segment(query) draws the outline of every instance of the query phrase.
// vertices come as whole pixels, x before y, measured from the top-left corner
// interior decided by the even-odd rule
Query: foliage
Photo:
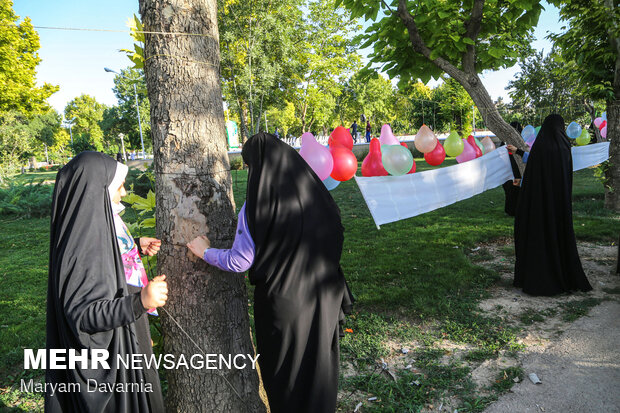
[[[277,0],[266,2],[248,2],[232,0],[218,0],[218,26],[220,35],[221,69],[223,93],[232,110],[237,113],[240,123],[240,130],[244,135],[246,130],[251,134],[258,132],[267,107],[273,105],[279,108],[278,99],[284,97],[285,91],[295,86],[291,81],[293,72],[299,69],[299,63],[296,59],[296,49],[303,33],[302,24],[301,0]]]
[[[82,141],[88,143],[97,150],[103,150],[103,133],[100,126],[106,106],[96,101],[94,97],[84,94],[75,98],[66,105],[65,110],[65,118],[70,119],[75,118],[74,123],[72,128],[74,137],[74,148],[81,148],[82,144],[76,141]],[[74,150],[75,155],[80,152]]]
[[[355,120],[358,120],[362,114],[371,122],[371,125],[379,126],[385,123],[393,123],[397,118],[398,112],[395,103],[395,94],[390,80],[375,72],[371,77],[363,77],[358,71],[346,82],[338,107],[340,123],[347,126]],[[361,124],[358,130],[362,131],[366,126]]]
[[[41,59],[38,57],[39,37],[34,29],[30,18],[26,17],[23,21],[19,22],[19,17],[14,13],[12,0],[0,1],[0,112],[15,111],[28,115],[43,111],[48,107],[46,99],[59,89],[58,87],[45,83],[40,87],[36,87],[36,68]]]
[[[472,108],[475,104],[465,89],[456,81],[452,78],[444,76],[443,83],[436,88],[432,90],[431,96],[432,100],[438,102],[436,116],[433,116],[433,122],[436,122],[435,129],[443,131],[454,130],[462,136],[467,136],[472,130],[473,117]],[[480,113],[476,111],[476,119],[481,120]],[[430,120],[430,117],[425,118]]]
[[[136,85],[140,115],[140,122],[144,139],[145,150],[152,148],[152,141],[150,137],[150,107],[143,70],[129,69],[121,70],[121,74],[115,76],[113,91],[118,100],[118,105],[104,110],[100,125],[104,134],[104,141],[106,146],[118,144],[121,132],[127,138],[128,142],[126,149],[141,149],[140,128],[136,106],[136,94],[133,87]]]
[[[566,29],[563,33],[550,35],[563,60],[563,66],[562,75],[570,79],[576,86],[579,94],[595,100],[614,100],[613,82],[617,53],[611,43],[609,29],[613,29],[616,38],[620,38],[620,28],[617,23],[620,19],[620,8],[616,3],[616,7],[610,10],[605,6],[603,0],[552,0],[549,2],[560,8],[560,19],[567,24],[562,29]],[[616,21],[615,25],[610,23]]]
[[[462,59],[469,50],[475,50],[475,70],[479,73],[485,70],[493,70],[514,65],[520,55],[529,50],[532,37],[532,31],[538,20],[542,7],[540,0],[491,0],[484,2],[481,15],[480,31],[475,36],[468,32],[468,26],[475,26],[470,22],[475,1],[446,1],[426,0],[406,1],[407,8],[412,15],[418,28],[421,39],[431,52],[428,58],[418,51],[413,49],[410,36],[397,13],[398,0],[383,2],[364,0],[338,0],[336,4],[342,4],[350,10],[353,18],[362,18],[370,23],[363,34],[358,38],[361,48],[372,46],[373,50],[366,68],[369,69],[377,64],[391,78],[398,76],[403,84],[419,78],[425,84],[432,78],[439,79],[443,72],[433,61],[440,57],[459,69],[464,69]]]
[[[28,153],[32,151],[33,147],[33,141],[30,130],[28,127],[27,120],[21,115],[14,111],[8,112],[0,113],[0,178],[6,177],[10,173],[14,172],[27,159]]]
[[[0,187],[0,216],[7,216],[31,218],[32,217],[44,217],[49,216],[51,208],[53,186],[41,183],[35,184],[31,181],[30,183],[24,185],[11,182],[5,187]]]
[[[590,120],[588,116],[577,119],[573,117],[576,113],[583,113],[582,96],[576,92],[578,85],[569,77],[564,74],[565,64],[555,48],[545,56],[542,51],[523,57],[519,60],[521,71],[508,84],[509,94],[512,100],[512,106],[522,116],[521,120],[523,124],[541,124],[544,117],[553,112],[565,115],[567,119],[576,120],[583,124],[589,124]]]
[[[133,69],[142,69],[144,66],[144,48],[145,34],[143,33],[144,29],[142,24],[139,18],[134,14],[132,19],[131,17],[127,22],[127,26],[130,28],[131,36],[138,43],[134,43],[134,50],[124,49],[119,50],[125,53],[132,62],[134,64]]]

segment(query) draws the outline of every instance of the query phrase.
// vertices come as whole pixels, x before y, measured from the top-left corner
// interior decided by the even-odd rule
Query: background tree
[[[361,38],[364,42],[361,47],[373,46],[367,68],[378,63],[391,78],[399,76],[402,84],[419,78],[426,84],[430,78],[439,78],[444,72],[461,84],[472,98],[488,128],[500,138],[521,148],[525,148],[524,142],[510,125],[504,121],[498,112],[488,92],[480,80],[479,73],[485,70],[493,70],[514,65],[518,57],[529,50],[533,30],[542,9],[540,0],[485,0],[444,1],[428,0],[394,0],[381,2],[368,0],[338,0],[337,4],[344,4],[351,12],[354,18],[362,17],[370,23]]]
[[[140,128],[136,106],[134,87],[135,83],[138,96],[138,103],[140,114],[140,119],[144,140],[145,150],[149,152],[152,148],[152,139],[150,139],[150,103],[147,94],[147,90],[143,71],[140,69],[129,68],[121,70],[121,76],[117,75],[114,78],[114,86],[113,91],[118,101],[118,108],[114,113],[117,117],[117,122],[116,126],[117,132],[113,139],[113,143],[118,143],[118,133],[123,133],[128,141],[130,148],[141,150]],[[111,113],[110,111],[106,119],[109,123]]]
[[[520,70],[506,88],[512,100],[512,108],[521,114],[522,118],[520,120],[522,124],[541,125],[545,117],[552,112],[562,114],[566,120],[589,124],[593,119],[584,116],[583,97],[577,93],[577,86],[572,77],[566,75],[566,65],[555,49],[545,56],[543,52],[536,52],[529,56],[525,56],[519,60]]]
[[[579,93],[593,100],[605,100],[608,121],[607,126],[607,138],[610,142],[610,157],[606,173],[606,183],[605,206],[620,212],[620,9],[618,0],[552,0],[551,3],[559,7],[561,20],[567,23],[567,29],[564,33],[551,36],[566,64],[564,75],[571,78],[578,86]]]
[[[64,112],[66,119],[70,119],[75,118],[72,129],[74,137],[74,144],[76,144],[76,139],[82,143],[74,147],[78,149],[83,146],[83,142],[90,143],[93,149],[99,151],[103,149],[103,133],[100,126],[106,106],[96,101],[96,99],[89,95],[84,94],[71,100],[66,106]]]
[[[482,126],[482,120],[479,112],[476,108],[472,110],[475,104],[465,89],[455,80],[444,75],[443,81],[440,85],[431,91],[431,99],[437,103],[437,107],[432,108],[438,112],[432,115],[436,125],[437,131],[450,131],[454,130],[461,136],[465,136],[472,133],[474,112],[476,114],[477,124],[477,128]]]
[[[260,2],[252,2],[232,0],[218,0],[221,50],[221,71],[224,95],[232,111],[236,112],[240,121],[240,129],[243,140],[260,130],[261,121],[264,129],[264,111],[283,96],[280,92],[292,87],[291,72],[299,65],[295,58],[295,49],[301,38],[302,13],[301,8],[302,0],[272,0]]]
[[[380,74],[375,73],[371,76],[363,76],[357,71],[345,84],[339,109],[339,122],[348,128],[354,120],[360,121],[360,116],[364,114],[371,124],[378,127],[385,123],[391,123],[398,119],[396,110],[394,89],[390,81]],[[365,125],[359,125],[359,131],[365,130]]]
[[[220,78],[219,44],[216,0],[190,0],[180,3],[175,0],[140,0],[140,12],[145,30],[149,32],[188,33],[174,36],[145,33],[144,57],[146,81],[151,108],[151,121],[154,144],[154,168],[156,180],[156,211],[157,235],[162,241],[162,248],[158,256],[158,272],[166,274],[169,285],[169,299],[161,314],[165,353],[182,354],[206,353],[225,354],[253,354],[249,325],[247,293],[242,275],[226,273],[206,264],[189,253],[185,245],[197,235],[206,235],[214,248],[229,248],[233,243],[235,218],[230,167],[228,159]],[[187,412],[258,412],[266,410],[258,395],[258,377],[256,371],[247,368],[240,370],[168,370],[167,411]]]
[[[334,7],[334,0],[315,0],[307,3],[307,13],[304,19],[304,38],[296,46],[295,57],[299,63],[298,70],[293,73],[292,77],[296,84],[291,101],[295,104],[297,114],[301,122],[301,133],[308,131],[317,118],[314,114],[319,113],[319,108],[311,108],[311,103],[332,104],[335,109],[335,100],[342,92],[342,85],[352,73],[353,69],[359,64],[359,56],[355,53],[350,41],[351,34],[357,26],[351,23],[345,15],[344,10]]]
[[[40,87],[36,87],[36,67],[41,60],[38,55],[39,43],[39,37],[30,20],[27,16],[22,22],[18,22],[19,18],[13,11],[13,2],[9,0],[3,0],[0,5],[0,111],[14,110],[28,115],[46,110],[48,106],[46,99],[59,89],[58,87],[45,83]]]

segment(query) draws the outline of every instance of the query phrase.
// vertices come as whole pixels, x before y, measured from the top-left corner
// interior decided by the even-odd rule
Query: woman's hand
[[[149,256],[153,256],[157,254],[160,249],[161,245],[161,240],[155,238],[141,237],[139,240],[141,249],[143,253]]]
[[[515,154],[517,150],[517,146],[516,148],[515,146],[511,144],[507,144],[506,146],[509,151],[514,154]]]
[[[164,274],[153,278],[141,291],[141,299],[143,307],[146,309],[161,307],[166,304],[168,291],[167,284],[165,280],[166,276]]]
[[[210,245],[208,238],[204,236],[199,236],[186,245],[191,251],[195,255],[202,259],[205,251]]]

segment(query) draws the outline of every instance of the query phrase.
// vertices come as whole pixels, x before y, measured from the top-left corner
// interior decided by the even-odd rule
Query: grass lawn
[[[341,390],[346,394],[339,403],[341,411],[352,411],[355,406],[352,395],[361,393],[378,397],[378,402],[364,407],[364,411],[389,412],[416,411],[444,397],[457,396],[464,402],[460,411],[480,411],[486,404],[486,400],[470,398],[472,387],[467,366],[457,363],[444,364],[440,362],[443,352],[433,345],[445,339],[471,347],[468,357],[479,361],[495,357],[501,351],[518,351],[517,330],[495,318],[479,314],[476,302],[486,295],[486,289],[498,281],[498,273],[477,265],[471,251],[477,244],[511,239],[514,220],[503,212],[504,195],[501,188],[488,191],[475,197],[424,215],[376,228],[354,180],[342,184],[331,192],[340,207],[345,230],[345,241],[341,264],[357,302],[345,327],[350,331],[341,342],[342,366]],[[42,348],[45,343],[45,304],[47,284],[48,239],[49,223],[47,218],[19,219],[0,216],[0,406],[14,406],[26,412],[39,405],[41,398],[26,398],[11,386],[28,374],[41,376],[36,372],[23,372],[23,348]],[[618,216],[603,209],[603,186],[593,176],[592,169],[574,173],[574,226],[578,240],[609,244],[617,240],[619,225]],[[395,371],[393,377],[382,372],[381,360],[394,353],[389,344],[394,341],[417,343],[411,350],[416,360],[415,369]],[[245,171],[232,171],[237,209],[244,203],[247,175]],[[523,373],[515,369],[505,372],[502,377],[511,379]],[[430,167],[421,159],[416,159],[419,172]],[[56,172],[34,173],[44,179],[52,179]],[[505,391],[502,380],[498,379],[496,392]],[[23,183],[32,177],[27,174],[17,178]],[[355,375],[343,374],[353,368]]]

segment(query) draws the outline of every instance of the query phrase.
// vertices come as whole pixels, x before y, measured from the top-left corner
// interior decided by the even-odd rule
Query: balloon
[[[528,126],[524,127],[521,133],[522,138],[526,141],[536,136],[536,129],[531,125],[526,125]]]
[[[481,151],[482,154],[485,154],[484,144],[483,146],[479,139],[474,137],[474,140],[477,145]]]
[[[452,131],[444,142],[444,147],[445,151],[448,156],[456,157],[462,153],[464,147],[463,142],[455,131]]]
[[[330,191],[336,188],[340,183],[340,181],[338,181],[328,176],[323,182],[327,189]]]
[[[413,159],[413,165],[409,172],[406,173],[408,174],[415,173],[416,169],[416,166],[415,159]],[[407,143],[403,142],[400,142],[401,146],[405,147],[409,151]]]
[[[541,126],[539,126],[535,128],[535,130],[536,136],[537,136],[541,128]]]
[[[337,181],[346,181],[352,178],[355,174],[357,170],[357,160],[352,151],[344,147],[332,147],[331,152],[334,163],[333,169],[330,176]]]
[[[434,150],[430,152],[424,154],[424,158],[426,162],[430,165],[435,166],[440,165],[445,159],[446,153],[442,145],[438,142]]]
[[[419,152],[426,153],[432,151],[436,146],[438,141],[435,135],[430,128],[429,129],[426,125],[422,125],[415,137],[414,143],[416,148]]]
[[[391,128],[389,124],[384,124],[381,129],[381,133],[379,138],[381,145],[396,145],[400,144],[400,143],[396,137],[394,136]]]
[[[530,148],[531,149],[536,139],[536,137],[529,139],[526,143]]]
[[[582,129],[580,125],[573,121],[568,126],[566,130],[566,134],[569,138],[574,139],[575,139],[581,135]]]
[[[466,139],[462,139],[464,147],[463,151],[460,155],[456,157],[457,162],[460,163],[466,162],[476,158],[476,153],[473,147],[468,143]]]
[[[382,159],[383,165],[387,172],[394,176],[398,176],[406,174],[411,170],[413,163],[413,156],[409,150],[400,145],[387,145],[382,150]]]
[[[484,147],[484,153],[487,153],[492,151],[496,149],[495,145],[490,137],[486,136],[488,137],[483,138],[481,142],[481,143]]]
[[[587,145],[590,141],[590,136],[587,130],[584,128],[582,131],[582,133],[580,135],[576,140],[577,145],[582,146]]]
[[[607,136],[607,126],[603,127],[600,131],[601,137],[606,138]]]
[[[601,117],[605,122],[607,119],[606,110],[601,116]]]
[[[602,129],[607,126],[607,121],[604,120],[603,123],[602,121],[599,127],[599,129]]]
[[[301,136],[302,145],[299,152],[302,157],[309,165],[322,181],[326,179],[331,174],[333,167],[333,159],[329,150],[321,144],[319,144],[311,133],[307,132]]]
[[[368,154],[365,158],[362,163],[361,170],[362,176],[368,177],[373,176],[387,176],[388,174],[383,165],[382,158],[380,141],[377,138],[373,138],[370,143],[370,149]]]
[[[350,133],[342,126],[337,126],[331,134],[329,138],[328,143],[329,147],[332,148],[339,146],[341,146],[352,150],[353,146],[353,139]]]
[[[472,147],[475,152],[475,157],[477,158],[483,155],[482,151],[479,147],[475,139],[472,135],[469,135],[467,139],[467,141]]]
[[[604,120],[600,117],[596,117],[598,118],[595,118],[594,122],[593,122],[595,126],[595,127],[599,128],[601,124],[603,121]]]

